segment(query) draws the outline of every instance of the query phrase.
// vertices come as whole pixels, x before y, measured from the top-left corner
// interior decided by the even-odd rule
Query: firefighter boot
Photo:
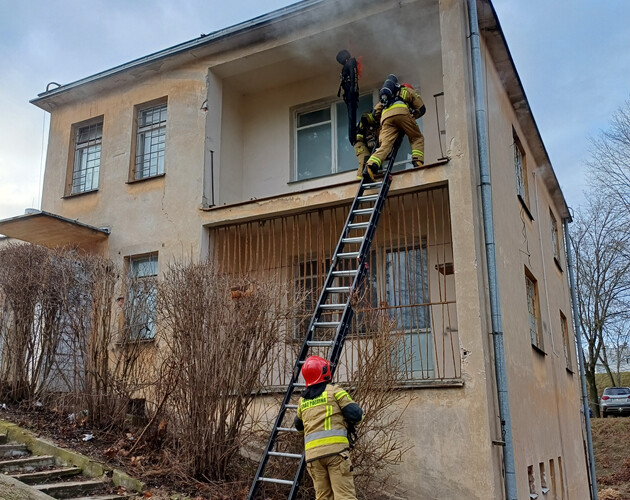
[[[369,163],[368,162],[364,171],[364,176],[366,180],[375,181],[376,179],[376,175],[378,175],[378,168],[376,165]]]

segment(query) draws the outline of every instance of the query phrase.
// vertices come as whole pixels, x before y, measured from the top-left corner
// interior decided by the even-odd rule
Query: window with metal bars
[[[457,379],[461,373],[448,193],[446,185],[388,197],[378,226],[368,262],[368,272],[353,304],[354,314],[347,347],[342,354],[340,373],[351,373],[356,367],[356,349],[350,347],[358,342],[369,342],[375,316],[381,313],[391,319],[391,329],[400,345],[398,358],[402,380]],[[294,363],[295,347],[303,338],[325,278],[330,259],[347,216],[348,206],[339,206],[221,226],[211,229],[212,259],[227,272],[272,277],[277,280],[294,282],[295,290],[311,291],[310,301],[299,308],[290,320],[293,333],[291,341],[285,344],[286,359],[278,364],[288,367],[286,373],[279,373],[277,382],[290,375]],[[338,321],[338,312],[328,312],[322,317],[322,321]],[[350,270],[356,265],[350,260],[343,262],[338,270]],[[348,285],[351,278],[344,277],[340,286]]]
[[[158,253],[153,253],[148,255],[129,257],[129,286],[125,310],[125,320],[130,333],[131,340],[149,340],[155,337],[155,324],[157,293]]]
[[[559,231],[557,221],[551,209],[550,210],[550,215],[551,237],[553,250],[554,260],[556,264],[560,267],[560,244]]]
[[[146,108],[138,109],[137,126],[137,138],[135,158],[134,179],[138,180],[157,176],[164,173],[164,163],[167,108],[167,103],[165,102]]]
[[[71,184],[71,194],[77,194],[92,191],[98,189],[100,163],[101,155],[103,120],[76,128],[74,155],[74,161]]]

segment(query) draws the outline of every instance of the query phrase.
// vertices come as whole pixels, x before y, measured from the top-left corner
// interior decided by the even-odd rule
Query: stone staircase
[[[46,498],[80,500],[114,500],[135,497],[135,494],[117,494],[111,484],[105,479],[85,477],[80,467],[62,465],[53,455],[33,455],[26,445],[8,442],[7,436],[0,433],[0,474],[8,475],[26,485],[34,492],[32,498],[42,499]],[[0,491],[0,499],[4,497]],[[0,490],[3,486],[0,482]]]

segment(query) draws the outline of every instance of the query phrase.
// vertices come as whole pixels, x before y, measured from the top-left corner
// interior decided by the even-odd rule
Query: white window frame
[[[74,137],[73,160],[70,183],[70,194],[75,195],[98,190],[102,149],[103,127],[104,122],[102,118],[74,126]],[[100,127],[100,135],[90,140],[90,129]],[[88,140],[79,142],[82,131],[88,129]],[[97,155],[97,158],[90,159],[90,155]],[[83,178],[83,182],[77,182],[78,178]],[[89,177],[89,186],[87,181]]]
[[[338,166],[338,153],[339,143],[337,137],[337,105],[344,101],[336,98],[335,100],[320,101],[316,103],[312,103],[303,107],[295,108],[293,115],[293,142],[294,146],[293,150],[293,167],[291,177],[291,182],[302,182],[325,177],[339,173]],[[321,125],[326,123],[330,123],[331,141],[331,168],[329,173],[322,175],[299,179],[299,172],[298,155],[299,151],[298,132],[310,128]],[[299,116],[326,109],[330,109],[330,120],[319,122],[315,124],[299,127]],[[372,105],[374,105],[374,92],[364,94],[360,95],[359,100],[368,96],[372,97]],[[348,169],[340,172],[348,172],[354,169]],[[357,121],[360,117],[360,113],[358,112]]]
[[[166,128],[168,117],[168,102],[165,100],[143,105],[137,108],[136,113],[136,124],[135,145],[132,174],[132,180],[143,180],[163,175],[165,170]],[[146,125],[141,125],[141,119],[144,113],[154,110],[159,109],[161,114],[164,108],[164,119],[157,122]],[[158,142],[158,150],[148,152],[148,170],[144,166],[147,161],[144,145],[147,137],[151,140],[155,137],[161,138]],[[152,160],[153,155],[157,156],[155,171],[152,167]]]
[[[129,305],[128,314],[125,320],[129,329],[130,340],[153,340],[155,336],[156,306],[157,292],[158,252],[131,256],[129,258],[128,274],[132,280],[137,280],[143,284],[143,296],[146,297],[150,296],[148,300],[151,300],[152,309],[147,312],[147,317],[139,317],[135,318],[129,317],[129,314],[136,314],[143,311],[134,307],[134,303],[136,296],[136,292],[132,289],[127,290],[127,301]],[[137,274],[139,270],[136,265],[147,261],[151,264],[155,263],[155,274]]]

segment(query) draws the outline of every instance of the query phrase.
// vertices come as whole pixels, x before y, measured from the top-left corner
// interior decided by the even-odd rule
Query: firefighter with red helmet
[[[379,92],[380,102],[374,107],[374,117],[380,120],[379,147],[369,158],[365,170],[370,179],[374,180],[384,161],[392,149],[398,135],[402,132],[408,136],[412,152],[412,164],[416,167],[422,167],[424,163],[424,139],[416,120],[426,113],[426,108],[420,96],[410,84],[399,84],[396,76],[390,73]]]
[[[340,387],[331,383],[331,367],[329,361],[318,356],[309,356],[302,365],[302,373],[307,387],[299,401],[295,423],[296,430],[304,433],[306,467],[313,481],[316,493],[316,500],[357,500],[352,473],[352,466],[348,452],[350,447],[349,430],[363,419],[363,412],[359,405],[353,401],[348,393]]]

